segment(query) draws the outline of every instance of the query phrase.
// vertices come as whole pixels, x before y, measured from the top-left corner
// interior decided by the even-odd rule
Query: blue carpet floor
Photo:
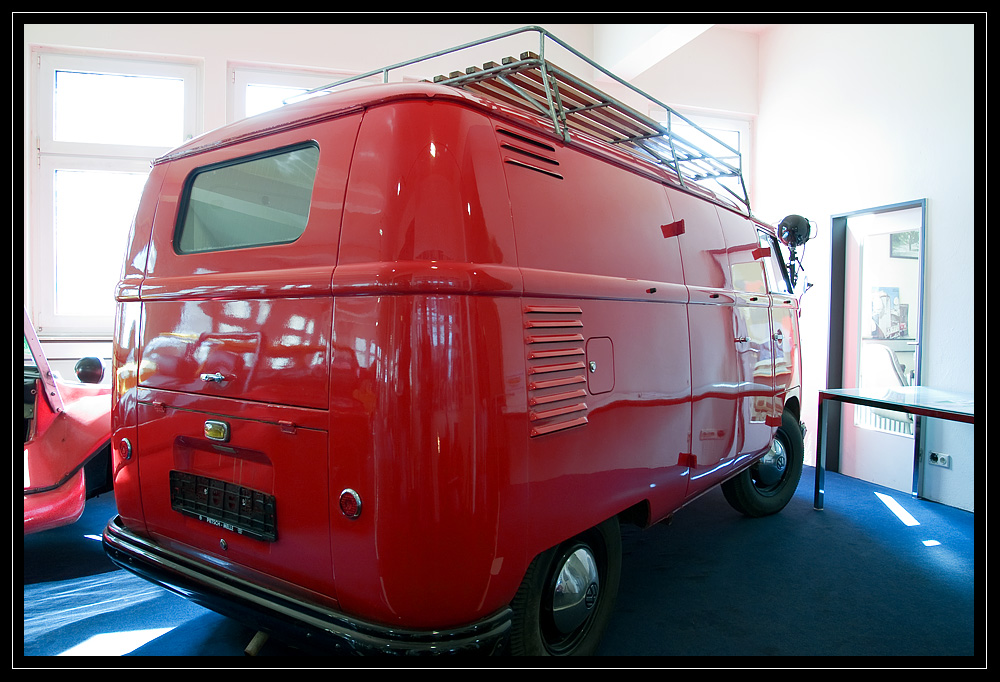
[[[672,523],[645,530],[623,527],[623,577],[615,611],[599,653],[607,657],[634,657],[627,662],[590,661],[592,668],[613,665],[740,667],[755,666],[982,667],[985,654],[985,579],[976,580],[976,515],[834,473],[827,474],[825,510],[816,512],[812,505],[813,470],[807,466],[795,497],[781,514],[761,519],[744,518],[733,511],[717,489],[677,513]],[[74,525],[24,537],[24,646],[22,658],[14,651],[15,666],[177,666],[176,657],[202,657],[184,666],[219,665],[243,655],[254,631],[240,623],[215,614],[113,566],[104,555],[99,538],[106,521],[115,513],[112,495],[90,501],[82,518]],[[258,656],[257,665],[289,665],[300,653],[291,644],[269,639]],[[907,526],[887,504],[892,499],[917,523]],[[357,664],[344,659],[312,660],[307,665],[347,666]],[[129,663],[108,657],[135,657]]]

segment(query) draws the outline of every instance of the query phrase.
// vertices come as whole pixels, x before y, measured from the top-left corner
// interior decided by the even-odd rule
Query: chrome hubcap
[[[781,439],[776,437],[772,441],[770,450],[755,466],[755,474],[754,479],[758,488],[768,488],[780,482],[785,473],[788,461],[785,447]]]
[[[599,579],[597,565],[593,555],[587,547],[580,547],[568,555],[557,574],[552,596],[554,626],[562,633],[567,634],[572,632],[585,622],[597,601],[599,590]]]

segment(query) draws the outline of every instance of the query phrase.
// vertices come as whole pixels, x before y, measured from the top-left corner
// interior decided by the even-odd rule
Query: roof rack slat
[[[555,76],[564,106],[568,106],[568,113],[584,112],[591,111],[593,116],[604,121],[610,126],[618,128],[624,138],[656,133],[656,129],[643,121],[616,107],[614,102],[602,92],[572,76],[568,72],[549,61],[547,64],[549,72]],[[524,75],[540,82],[541,76],[537,70]],[[521,58],[526,57],[537,60],[541,59],[535,53],[524,53]]]

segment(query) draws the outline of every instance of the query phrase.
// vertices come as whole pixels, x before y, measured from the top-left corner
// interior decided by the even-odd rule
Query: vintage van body
[[[470,650],[552,654],[593,652],[613,605],[621,559],[619,523],[656,524],[717,483],[726,482],[727,498],[749,515],[778,511],[793,493],[802,465],[798,315],[774,229],[663,167],[576,130],[558,135],[547,118],[446,84],[408,83],[357,87],[293,104],[195,139],[154,162],[133,226],[117,297],[113,426],[115,492],[119,514],[105,531],[105,549],[116,563],[199,602],[272,632],[352,651],[404,653]]]

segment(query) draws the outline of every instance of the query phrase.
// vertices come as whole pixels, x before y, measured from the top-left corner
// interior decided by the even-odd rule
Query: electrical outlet
[[[950,468],[951,464],[951,459],[950,455],[932,452],[928,455],[928,462],[933,465],[946,468]]]

